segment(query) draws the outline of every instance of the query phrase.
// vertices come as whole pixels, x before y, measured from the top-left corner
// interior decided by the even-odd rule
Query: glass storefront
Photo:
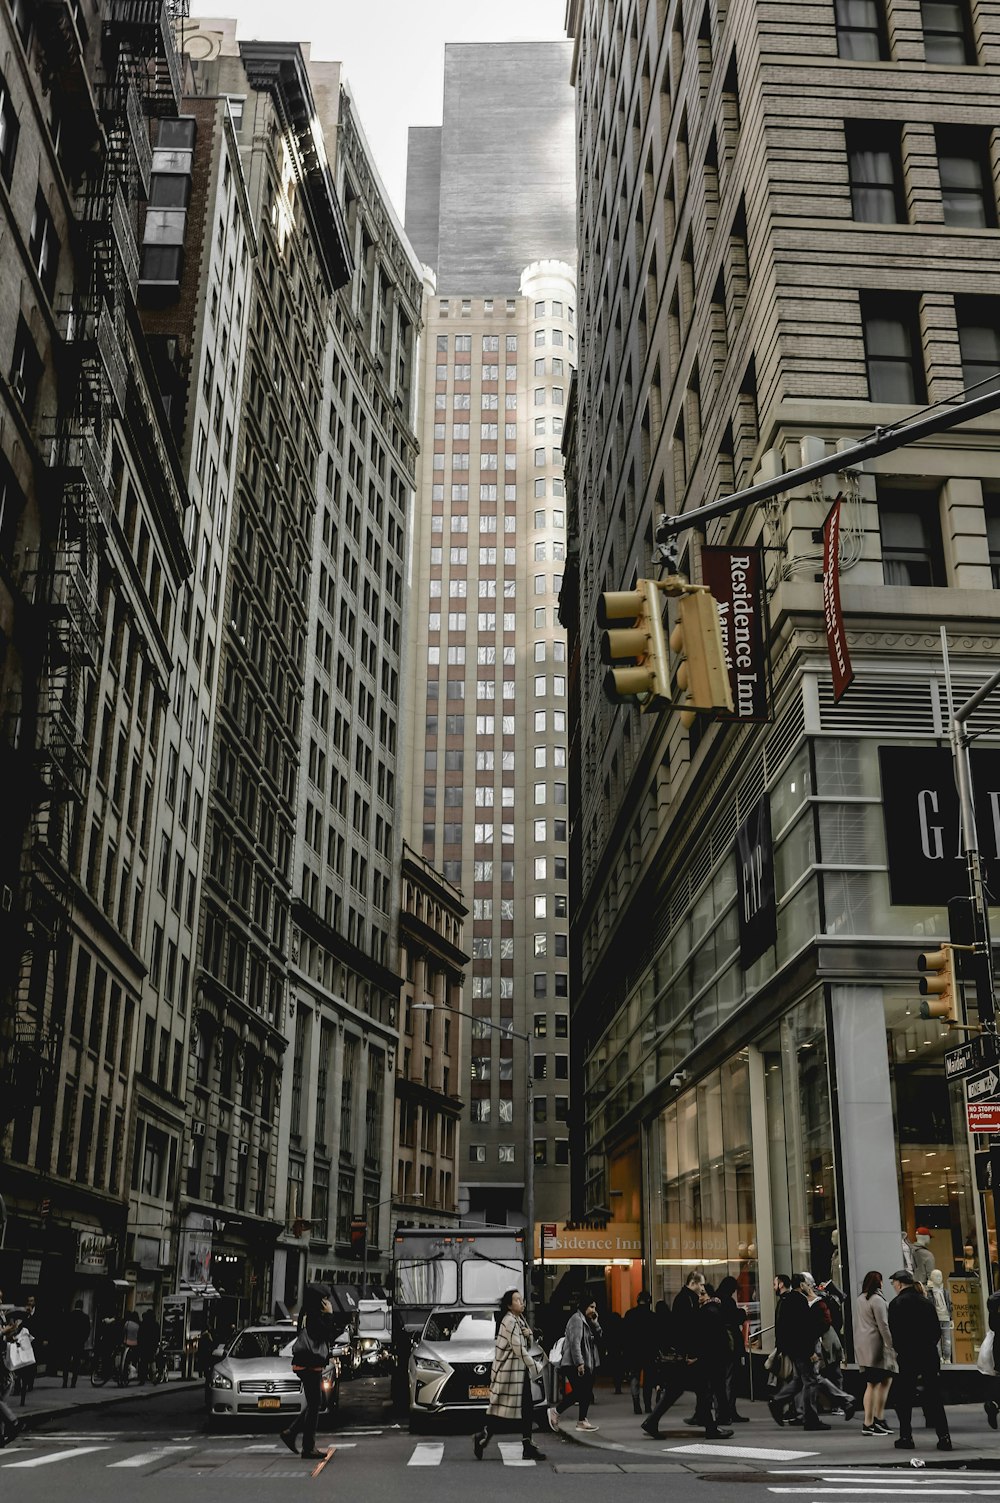
[[[657,1120],[649,1140],[650,1229],[653,1266],[652,1297],[671,1300],[683,1284],[687,1271],[700,1267],[713,1284],[729,1273],[737,1278],[742,1298],[752,1302],[757,1296],[757,1280],[749,1068],[749,1051],[744,1050],[670,1104]]]

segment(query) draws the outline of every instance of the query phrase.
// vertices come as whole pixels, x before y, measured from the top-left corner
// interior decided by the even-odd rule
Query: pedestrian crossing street
[[[281,1475],[286,1476],[295,1463],[279,1439],[264,1440],[260,1435],[181,1436],[162,1441],[145,1440],[125,1455],[120,1455],[132,1439],[124,1432],[102,1432],[93,1434],[65,1433],[28,1434],[0,1453],[0,1471],[57,1468],[89,1458],[88,1464],[112,1470],[150,1471],[180,1464],[196,1470],[201,1462],[217,1471],[238,1466],[241,1458],[260,1475],[266,1475],[269,1458],[281,1464]],[[396,1428],[395,1437],[409,1453],[405,1463],[409,1467],[439,1467],[447,1461],[473,1461],[472,1435],[450,1436],[447,1441],[411,1442]],[[341,1431],[317,1437],[317,1447],[325,1452],[332,1448],[334,1456],[366,1447],[393,1433],[374,1428]],[[498,1454],[503,1466],[534,1467],[538,1463],[522,1459],[520,1439],[493,1442],[486,1456]]]
[[[784,1479],[769,1484],[768,1491],[783,1498],[801,1499],[803,1503],[822,1503],[826,1500],[860,1498],[868,1499],[895,1498],[911,1503],[925,1497],[933,1499],[983,1497],[1000,1498],[1000,1474],[974,1471],[945,1471],[900,1463],[894,1469],[833,1467],[816,1473],[813,1478],[787,1472],[772,1472],[772,1476]]]

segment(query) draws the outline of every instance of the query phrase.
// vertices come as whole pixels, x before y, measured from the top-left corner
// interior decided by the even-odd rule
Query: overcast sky
[[[191,15],[236,17],[242,39],[309,41],[316,59],[342,61],[379,170],[401,220],[403,220],[407,126],[441,124],[443,52],[446,41],[564,40],[565,0],[506,0],[501,4],[478,0],[355,0],[349,5],[336,0],[232,0],[192,0]]]

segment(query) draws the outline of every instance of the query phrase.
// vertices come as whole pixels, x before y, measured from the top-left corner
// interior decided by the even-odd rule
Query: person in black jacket
[[[85,1350],[91,1334],[91,1321],[84,1309],[82,1300],[77,1300],[72,1311],[68,1315],[65,1322],[62,1387],[66,1389],[71,1379],[72,1387],[76,1388]]]
[[[696,1412],[704,1419],[706,1438],[721,1439],[733,1437],[733,1430],[720,1428],[729,1418],[729,1405],[726,1390],[726,1375],[731,1353],[729,1330],[721,1301],[703,1285],[699,1296],[700,1300],[695,1329],[697,1359],[696,1376],[698,1400]]]
[[[994,1372],[1000,1374],[997,1364],[1000,1360],[1000,1291],[990,1295],[987,1301],[988,1325],[994,1336],[993,1358]],[[995,1395],[1000,1391],[1000,1375],[988,1379],[990,1397],[985,1400],[984,1407],[989,1425],[995,1431],[998,1427],[998,1414],[1000,1414],[1000,1406]]]
[[[656,1321],[651,1309],[651,1297],[644,1289],[637,1297],[636,1305],[625,1314],[621,1327],[622,1343],[626,1369],[629,1375],[631,1393],[635,1414],[650,1413],[657,1352],[657,1338]],[[640,1392],[643,1402],[640,1406]]]
[[[301,1429],[303,1437],[302,1458],[319,1459],[324,1453],[316,1449],[315,1441],[321,1392],[322,1373],[329,1359],[329,1347],[337,1333],[332,1318],[332,1304],[329,1287],[322,1284],[308,1284],[306,1289],[298,1325],[298,1338],[304,1335],[313,1349],[313,1355],[308,1358],[298,1356],[293,1348],[292,1366],[300,1379],[305,1399],[305,1406],[291,1426],[280,1432],[280,1439],[296,1455],[295,1437]]]
[[[793,1375],[767,1403],[771,1414],[778,1426],[784,1426],[784,1406],[801,1388],[804,1404],[803,1430],[824,1430],[832,1428],[819,1418],[816,1404],[817,1368],[816,1349],[823,1332],[830,1324],[829,1314],[822,1300],[817,1300],[811,1305],[802,1289],[803,1277],[778,1275],[775,1279],[775,1291],[778,1295],[775,1320],[775,1346],[777,1351],[788,1358],[793,1368]]]
[[[697,1322],[701,1301],[701,1294],[705,1287],[704,1275],[698,1272],[691,1272],[673,1303],[670,1336],[673,1360],[665,1364],[662,1380],[663,1387],[660,1399],[640,1428],[652,1438],[657,1438],[659,1420],[684,1392],[692,1368],[697,1360],[699,1340]],[[685,1420],[687,1424],[711,1423],[711,1417],[703,1414],[699,1403],[693,1417]]]
[[[726,1365],[726,1392],[729,1422],[744,1423],[750,1418],[736,1413],[736,1386],[746,1359],[746,1346],[744,1332],[747,1319],[747,1311],[737,1303],[737,1281],[733,1276],[727,1276],[720,1282],[717,1291],[729,1337],[729,1352]]]
[[[929,1425],[933,1425],[938,1435],[937,1450],[951,1451],[952,1447],[947,1418],[940,1393],[939,1324],[935,1307],[916,1286],[913,1275],[903,1268],[890,1276],[896,1295],[888,1306],[888,1322],[900,1371],[893,1387],[894,1400],[899,1420],[899,1435],[895,1442],[896,1449],[915,1449],[912,1431],[912,1410],[915,1403],[918,1381],[922,1389],[924,1414]]]

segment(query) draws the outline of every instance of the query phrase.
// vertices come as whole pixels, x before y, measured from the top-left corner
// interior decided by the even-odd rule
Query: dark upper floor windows
[[[879,291],[862,294],[861,302],[870,398],[874,402],[916,404],[925,401],[926,391],[915,296],[894,295]]]
[[[19,123],[5,78],[0,73],[0,177],[9,188],[12,179],[19,132]]]
[[[835,0],[835,18],[837,34],[838,53],[841,58],[854,60],[873,61],[887,58],[889,54],[882,0]]]
[[[879,487],[878,508],[882,548],[884,581],[887,585],[924,586],[942,586],[946,584],[937,492],[898,491]]]
[[[29,255],[43,288],[50,300],[54,295],[60,250],[60,244],[44,194],[39,186],[37,191],[29,238]]]
[[[964,385],[968,388],[977,385],[980,391],[995,390],[1000,384],[1000,299],[968,297],[956,297],[956,319],[958,328]]]
[[[968,0],[922,0],[921,12],[924,35],[925,58],[928,63],[959,65],[975,64],[976,56]]]
[[[857,221],[876,223],[896,223],[907,221],[902,187],[902,170],[899,125],[860,121],[847,122],[846,133],[853,214]]]
[[[997,223],[996,199],[990,162],[986,127],[949,127],[937,127],[936,134],[944,221],[950,225],[969,227],[995,227]]]

